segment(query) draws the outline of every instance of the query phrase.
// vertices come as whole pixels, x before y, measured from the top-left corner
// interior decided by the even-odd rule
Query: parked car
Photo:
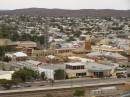
[[[31,87],[31,84],[24,84],[24,87]]]
[[[23,86],[19,85],[13,85],[12,88],[21,88]]]

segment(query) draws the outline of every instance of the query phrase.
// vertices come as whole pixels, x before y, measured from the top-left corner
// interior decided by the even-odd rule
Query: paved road
[[[24,87],[12,90],[8,90],[8,92],[11,91],[16,91],[14,90],[20,91],[18,90],[22,91],[21,90],[23,91],[26,90],[28,91],[29,89],[34,91],[36,89],[40,90],[39,89],[45,90],[46,89],[64,88],[78,87],[89,86],[94,86],[112,84],[117,84],[124,83],[130,80],[130,79],[125,79],[127,78],[121,79],[87,79],[83,78],[85,79],[77,79],[67,80],[55,81],[53,84],[53,85],[49,82],[42,81],[36,82],[29,82],[27,83],[31,85],[31,87]],[[1,94],[3,91],[0,91]]]
[[[49,86],[53,86],[51,85],[56,86],[69,86],[78,85],[89,84],[102,83],[117,82],[123,82],[127,81],[125,82],[130,81],[130,78],[116,79],[117,78],[112,79],[108,78],[104,79],[92,79],[80,78],[78,79],[74,79],[64,80],[56,81],[58,80],[54,81],[54,83],[53,84],[49,82],[44,81],[34,82],[29,82],[29,84],[33,87],[39,86],[37,87],[41,86],[45,86],[43,87]]]
[[[104,87],[108,86],[119,85],[126,82],[130,80],[130,79],[89,79],[81,78],[83,79],[79,78],[81,79],[73,79],[69,80],[55,81],[54,85],[53,83],[53,88],[52,85],[49,83],[44,81],[36,82],[30,82],[28,83],[32,85],[32,87],[21,88],[13,90],[0,91],[0,97],[30,97],[28,96],[33,97],[45,97],[42,95],[45,95],[45,91],[50,91],[48,92],[52,91],[50,92],[56,91],[56,92],[58,91],[63,94],[65,93],[63,92],[67,93],[63,90],[66,89],[64,90],[68,89],[67,90],[70,88],[71,90],[71,88],[88,87],[95,87],[106,86]],[[45,86],[40,86],[43,85]],[[88,97],[90,97],[89,95]]]
[[[40,90],[44,91],[59,90],[63,89],[64,90],[65,89],[74,88],[89,87],[96,87],[107,86],[111,86],[115,85],[113,86],[118,85],[123,85],[124,82],[122,81],[123,82],[117,81],[113,81],[115,82],[109,82],[99,83],[95,83],[91,84],[93,83],[89,84],[84,84],[78,85],[68,86],[70,85],[66,86],[63,86],[59,85],[61,86],[56,85],[52,87],[52,86],[37,87],[26,88],[14,90],[5,90],[7,91],[3,90],[5,91],[0,91],[0,94],[13,93],[17,93],[28,92],[32,92],[36,91],[34,92],[38,91],[42,91]]]

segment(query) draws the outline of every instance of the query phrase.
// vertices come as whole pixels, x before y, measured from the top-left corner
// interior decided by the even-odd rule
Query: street
[[[119,79],[113,78],[109,79],[111,78],[108,78],[104,79],[106,78],[102,79],[93,79],[81,78],[77,78],[79,79],[75,79],[63,80],[55,80],[53,84],[53,86],[58,86],[56,87],[63,86],[69,86],[78,85],[91,84],[102,83],[117,82],[122,82],[129,81],[130,79],[128,78],[123,78]],[[29,82],[27,83],[31,85],[31,87],[37,87],[41,86],[44,87],[48,86],[52,86],[52,83],[48,81],[39,81],[35,82]]]

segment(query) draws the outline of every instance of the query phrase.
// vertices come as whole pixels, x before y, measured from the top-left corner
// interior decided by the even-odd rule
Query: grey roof
[[[103,55],[102,52],[90,52],[92,53],[88,53],[87,56],[99,56]]]
[[[57,70],[60,69],[64,70],[65,68],[65,64],[54,64],[50,65],[52,64],[48,64],[46,65],[40,66],[40,68],[49,69]]]
[[[113,68],[111,66],[107,66],[107,65],[100,64],[93,62],[88,62],[86,65],[86,69],[87,67],[88,71],[97,72],[109,71]]]
[[[85,63],[86,62],[72,62],[70,63],[66,63],[66,65],[76,66],[80,66],[83,65],[84,67]]]
[[[102,52],[96,51],[98,52],[92,52],[86,55],[89,56],[93,57],[96,56],[101,56],[114,58],[118,58],[127,59],[127,58],[123,56],[118,53],[106,52]]]

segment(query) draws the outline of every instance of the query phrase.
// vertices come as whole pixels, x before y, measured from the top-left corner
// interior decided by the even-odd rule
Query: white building
[[[0,79],[4,79],[11,80],[12,78],[12,73],[13,75],[14,71],[1,71],[0,69]]]
[[[60,70],[58,69],[62,70],[65,70],[65,65],[63,64],[54,64],[56,65],[52,64],[50,65],[49,63],[48,65],[40,66],[38,68],[39,73],[40,73],[44,72],[47,79],[54,79],[55,70]]]

